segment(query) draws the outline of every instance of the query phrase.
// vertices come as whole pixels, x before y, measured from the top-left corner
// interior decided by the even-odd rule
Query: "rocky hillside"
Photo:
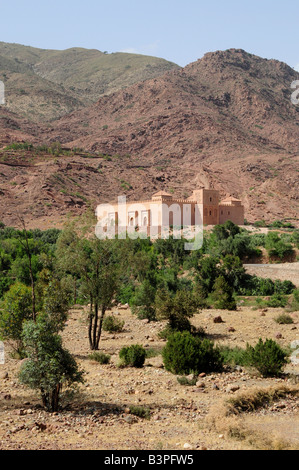
[[[178,195],[190,194],[193,188],[203,184],[220,189],[223,195],[230,194],[242,198],[246,204],[247,217],[251,219],[296,218],[298,214],[298,181],[299,119],[298,108],[291,103],[291,83],[299,78],[299,74],[285,64],[274,60],[266,60],[249,54],[242,50],[231,50],[222,52],[209,53],[202,59],[178,71],[169,72],[162,76],[133,86],[107,97],[102,97],[96,105],[60,119],[54,126],[52,137],[69,145],[109,154],[130,155],[132,159],[142,160],[151,170],[143,180],[149,191],[154,190],[157,183],[150,182],[153,167],[158,174],[158,185],[160,189],[173,190]],[[110,197],[118,195],[118,188],[112,187]],[[139,193],[140,188],[133,184],[134,193]]]
[[[177,65],[163,59],[135,54],[115,53],[110,54],[96,50],[91,50],[80,48],[74,48],[60,51],[39,49],[21,45],[0,42],[0,80],[4,81],[6,89],[6,96],[8,109],[36,122],[52,120],[96,102],[100,96],[120,90],[134,83],[158,76],[172,69],[180,69]]]
[[[244,200],[247,221],[286,219],[298,224],[298,206],[299,108],[291,103],[291,83],[299,78],[299,74],[284,63],[255,56],[235,49],[206,54],[203,58],[182,69],[174,69],[154,78],[136,83],[122,90],[101,97],[96,103],[69,114],[57,120],[39,127],[26,121],[22,129],[27,140],[37,143],[60,142],[64,148],[78,149],[69,156],[62,154],[59,158],[35,156],[34,161],[26,171],[29,179],[20,183],[14,180],[16,173],[0,166],[0,170],[5,177],[2,182],[4,196],[1,206],[15,211],[10,201],[21,201],[24,210],[37,224],[40,216],[44,222],[51,214],[54,219],[70,209],[77,213],[88,205],[93,208],[98,204],[124,194],[130,199],[149,198],[154,191],[163,189],[179,196],[189,196],[196,187],[202,186],[220,189],[222,196],[231,195]],[[77,194],[80,185],[81,204],[64,202],[62,198]],[[51,179],[52,172],[60,174],[64,180],[61,187]],[[35,211],[29,210],[25,195],[36,193],[30,205]],[[90,153],[89,157],[80,155],[79,147]],[[44,174],[42,180],[32,177],[38,173]],[[48,206],[41,211],[42,199]],[[51,196],[49,201],[44,191],[50,191]],[[6,128],[6,142],[10,139]]]

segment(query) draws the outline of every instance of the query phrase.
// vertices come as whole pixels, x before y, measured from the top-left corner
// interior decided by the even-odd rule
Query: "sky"
[[[123,52],[138,53],[160,57],[184,66],[202,57],[205,53],[232,48],[243,49],[264,58],[280,60],[299,70],[299,49],[298,45],[299,17],[299,0],[213,0],[208,1],[198,0],[83,0],[51,0],[51,2],[39,0],[0,0],[0,41],[21,44],[46,49],[65,49],[73,47],[81,47],[110,52]]]

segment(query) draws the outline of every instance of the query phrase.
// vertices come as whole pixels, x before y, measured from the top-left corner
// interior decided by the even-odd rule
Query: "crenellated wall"
[[[155,227],[160,234],[162,228],[172,227],[208,225],[215,225],[222,224],[229,220],[239,225],[244,225],[244,207],[240,200],[230,197],[220,202],[218,190],[202,189],[194,191],[191,197],[187,199],[174,198],[170,194],[162,192],[156,193],[151,200],[146,200],[135,202],[123,202],[98,206],[98,221],[106,217],[108,226],[128,227],[132,230],[141,229],[147,230],[149,228]]]

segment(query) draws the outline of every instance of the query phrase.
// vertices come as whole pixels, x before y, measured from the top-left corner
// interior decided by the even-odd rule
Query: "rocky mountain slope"
[[[70,155],[62,154],[59,158],[35,156],[33,167],[27,170],[28,179],[21,184],[13,180],[17,173],[0,167],[0,171],[6,176],[2,181],[2,192],[9,195],[1,207],[10,206],[10,213],[15,213],[10,201],[21,201],[24,211],[28,211],[25,194],[37,192],[31,204],[36,212],[29,211],[29,220],[34,212],[34,224],[38,223],[39,217],[45,222],[50,213],[55,220],[69,208],[78,214],[78,204],[63,201],[63,197],[71,197],[80,190],[82,211],[88,204],[94,209],[97,204],[114,199],[121,194],[126,194],[130,200],[149,198],[154,191],[162,189],[182,197],[190,195],[194,189],[203,186],[219,189],[222,196],[231,195],[244,200],[247,221],[286,219],[298,224],[298,209],[299,107],[291,103],[291,83],[299,78],[299,74],[285,64],[274,60],[266,60],[238,49],[206,54],[202,59],[180,70],[174,69],[154,78],[133,84],[125,89],[103,96],[95,103],[42,126],[25,123],[24,131],[33,143],[60,142],[63,147],[78,149]],[[57,173],[64,179],[60,187],[50,178]],[[86,149],[91,155],[80,155],[78,148]],[[36,172],[43,173],[43,179],[31,178]],[[50,205],[40,210],[41,200]],[[51,193],[50,202],[44,194],[48,189]]]
[[[66,50],[47,50],[14,44],[0,42],[0,80],[5,81],[7,105],[10,110],[36,122],[43,122],[56,119],[76,109],[80,109],[97,101],[102,95],[117,91],[134,83],[164,74],[168,70],[180,68],[176,65],[163,59],[135,54],[115,53],[110,54],[96,50],[73,48]]]
[[[202,59],[178,71],[169,72],[162,76],[128,88],[111,96],[101,98],[96,105],[60,119],[53,128],[53,137],[69,145],[109,154],[130,155],[132,159],[138,159],[157,171],[161,189],[172,190],[180,196],[201,185],[213,187],[220,190],[223,195],[229,194],[242,198],[246,206],[248,218],[296,218],[298,214],[298,184],[299,120],[298,108],[291,103],[291,83],[299,78],[299,74],[285,64],[274,60],[264,60],[239,49],[206,54]],[[111,187],[110,198],[117,195],[118,188]],[[147,195],[155,188],[156,184],[149,184]],[[139,193],[138,188],[132,182],[134,191]]]

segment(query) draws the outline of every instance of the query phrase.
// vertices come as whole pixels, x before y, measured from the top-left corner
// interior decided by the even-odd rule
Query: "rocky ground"
[[[81,367],[85,370],[85,382],[71,400],[63,402],[65,408],[61,412],[50,414],[42,409],[38,394],[20,385],[17,378],[20,362],[12,358],[6,344],[6,363],[0,366],[0,450],[47,450],[187,450],[227,450],[267,448],[299,449],[299,394],[287,396],[254,412],[233,419],[240,420],[232,427],[223,413],[229,399],[234,398],[243,393],[252,394],[257,388],[264,390],[280,386],[298,389],[299,364],[287,364],[284,377],[277,379],[262,379],[254,372],[240,368],[216,374],[199,374],[197,386],[183,386],[178,383],[177,377],[164,369],[160,352],[165,344],[157,335],[164,325],[160,323],[147,323],[134,317],[128,309],[114,309],[114,314],[125,321],[124,332],[112,335],[104,332],[101,342],[101,350],[111,355],[111,362],[107,365],[101,365],[89,359],[86,313],[82,308],[71,310],[67,327],[63,334],[65,346],[74,354]],[[274,339],[285,348],[299,338],[298,328],[299,312],[291,313],[294,323],[289,325],[278,325],[274,319],[280,313],[280,309],[258,310],[242,307],[236,312],[205,310],[192,319],[195,325],[204,327],[212,339],[218,344],[245,347],[247,342],[254,345],[259,337]],[[157,353],[153,357],[147,358],[144,369],[118,368],[118,354],[121,347],[137,343]],[[137,417],[128,411],[131,405],[138,405],[150,410],[150,420]],[[214,323],[214,317],[222,316],[223,323]]]

